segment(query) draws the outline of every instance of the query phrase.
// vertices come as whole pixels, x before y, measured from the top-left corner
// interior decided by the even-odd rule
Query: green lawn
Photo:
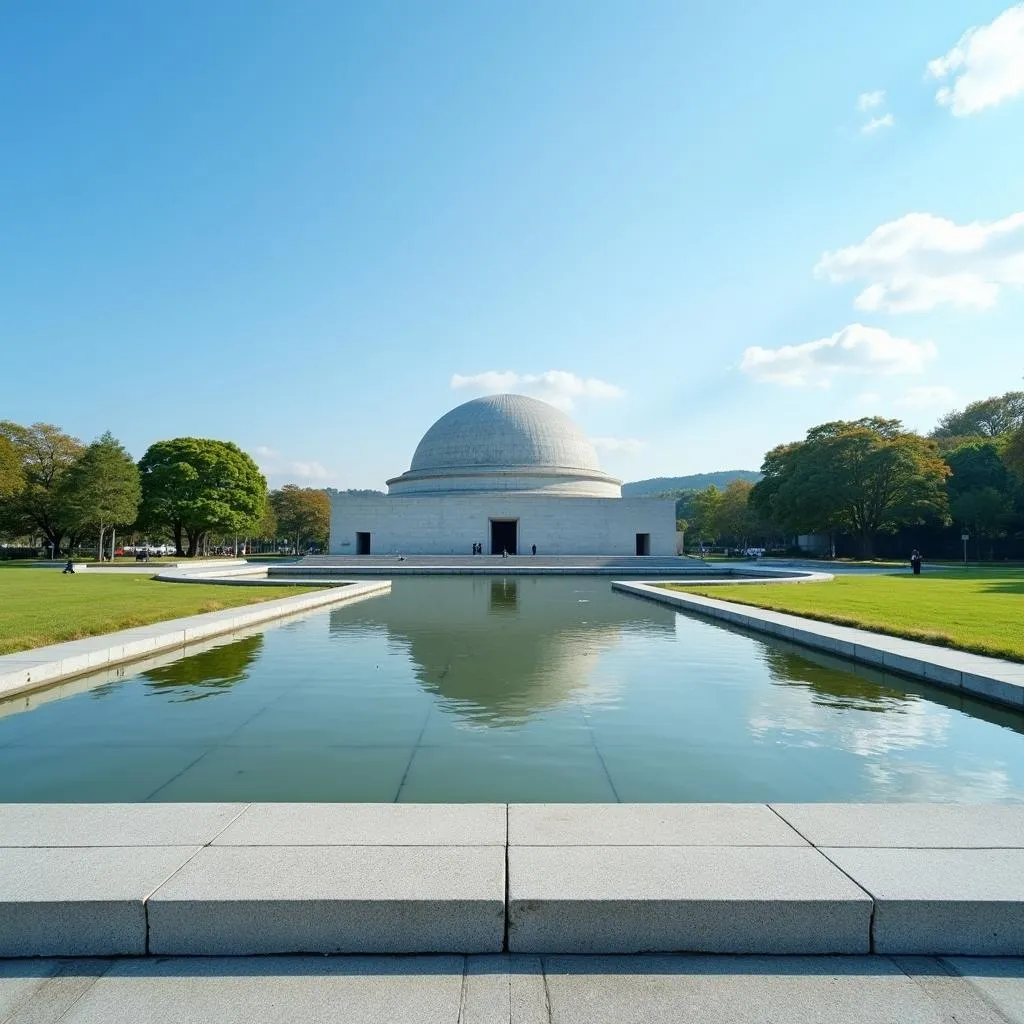
[[[839,576],[832,581],[820,583],[701,586],[666,584],[669,588],[800,615],[940,645],[1024,661],[1024,569],[969,571],[948,570],[916,577],[909,575]]]
[[[0,655],[184,616],[266,601],[318,589],[307,587],[278,587],[268,588],[199,584],[161,583],[143,574],[104,575],[87,572],[66,576],[56,569],[10,568],[0,573]]]

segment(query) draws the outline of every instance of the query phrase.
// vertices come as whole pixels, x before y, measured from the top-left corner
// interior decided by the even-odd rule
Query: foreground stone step
[[[146,898],[198,851],[198,847],[149,846],[109,847],[69,848],[11,848],[0,850],[0,957],[51,956],[141,955],[146,953]]]
[[[640,846],[534,847],[514,846],[509,848],[509,951],[516,953],[589,953],[682,952],[822,954],[868,953],[872,902],[869,896],[817,851],[809,848]]]
[[[872,896],[876,907],[872,925],[874,950],[879,953],[982,955],[1024,955],[1024,849],[882,849],[832,848],[822,851]]]
[[[482,953],[502,950],[505,912],[505,856],[503,847],[310,846],[210,847],[203,849],[148,899],[149,951],[158,954],[225,955],[281,953]]]

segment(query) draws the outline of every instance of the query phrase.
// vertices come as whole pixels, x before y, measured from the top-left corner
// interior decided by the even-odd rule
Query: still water
[[[822,655],[679,614],[656,604],[612,592],[606,578],[419,577],[395,580],[391,595],[297,619],[175,659],[98,684],[94,680],[0,705],[0,801],[332,801],[840,801],[869,800],[1024,801],[1024,717]]]

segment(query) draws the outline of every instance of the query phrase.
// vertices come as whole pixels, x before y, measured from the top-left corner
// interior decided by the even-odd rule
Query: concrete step
[[[645,952],[832,954],[875,952],[936,955],[1024,955],[1024,806],[972,807],[915,805],[662,805],[157,804],[153,805],[0,805],[0,956],[223,955],[290,953],[432,953],[617,954]]]

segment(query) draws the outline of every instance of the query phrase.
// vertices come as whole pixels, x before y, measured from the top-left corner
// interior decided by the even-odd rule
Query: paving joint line
[[[502,952],[507,954],[509,950],[510,910],[510,804],[505,803],[505,815],[506,819],[505,826],[504,876],[504,916],[502,946]]]
[[[54,1024],[59,1024],[59,1022],[65,1020],[74,1008],[91,990],[101,978],[111,971],[116,961],[108,958],[102,970],[97,973],[90,982],[71,1002],[60,1014],[55,1020]],[[49,979],[50,981],[64,973],[63,969]],[[148,948],[148,925],[147,927],[147,950]]]
[[[149,901],[154,895],[196,857],[206,846],[199,846],[192,855],[179,865],[161,882],[156,885],[142,900],[142,904],[145,926],[145,947],[143,956],[153,956],[150,943],[150,932]]]
[[[871,900],[871,908],[868,926],[868,933],[869,955],[876,955],[875,926],[875,921],[877,909],[877,900],[871,892],[831,858],[779,812],[773,804],[769,803],[765,806],[799,836],[807,842],[810,848],[819,854],[846,877]]]

